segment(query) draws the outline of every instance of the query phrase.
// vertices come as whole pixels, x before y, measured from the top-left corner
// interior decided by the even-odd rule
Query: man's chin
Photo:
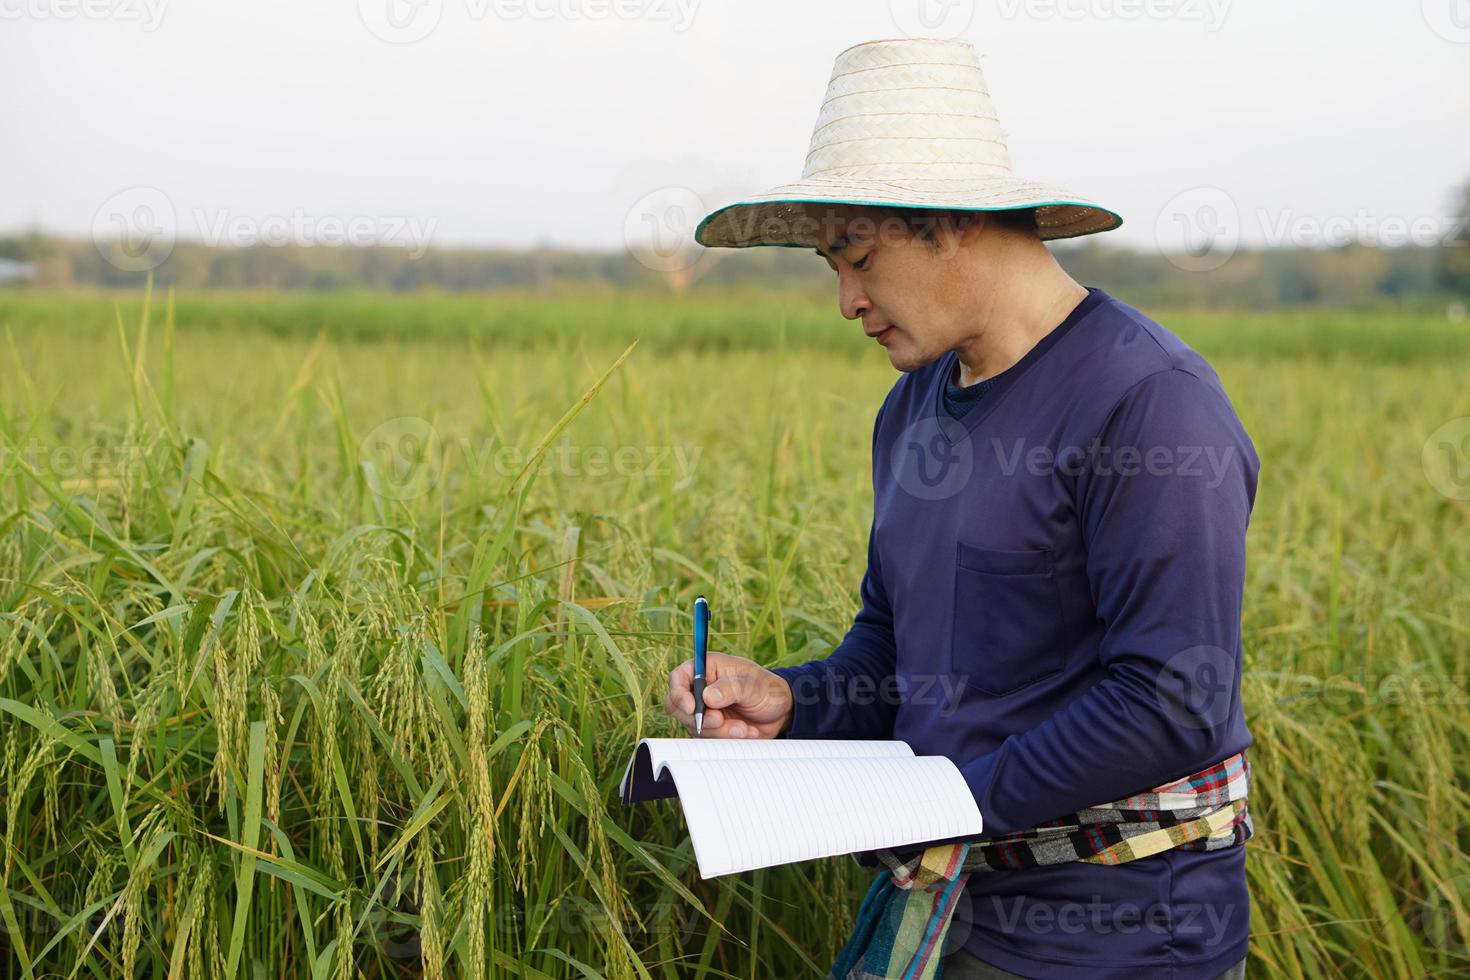
[[[906,373],[917,371],[934,362],[938,356],[924,351],[916,351],[898,339],[885,348],[892,365],[901,372]]]

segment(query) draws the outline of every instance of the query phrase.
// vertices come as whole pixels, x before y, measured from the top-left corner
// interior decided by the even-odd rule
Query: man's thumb
[[[705,688],[704,697],[706,705],[712,707],[723,707],[738,701],[742,687],[739,677],[728,677],[712,683]]]

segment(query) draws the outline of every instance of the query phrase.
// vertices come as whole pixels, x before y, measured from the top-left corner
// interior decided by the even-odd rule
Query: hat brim
[[[1036,208],[1038,237],[1044,240],[1059,240],[1112,230],[1124,223],[1120,214],[1052,185],[999,176],[980,183],[941,189],[900,185],[889,181],[843,180],[808,180],[782,185],[761,194],[723,206],[704,217],[695,229],[694,240],[705,247],[748,247],[759,245],[816,248],[823,222],[816,205],[857,205],[989,211]]]

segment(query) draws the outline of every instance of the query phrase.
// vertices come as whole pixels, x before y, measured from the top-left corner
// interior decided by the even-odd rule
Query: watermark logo
[[[378,496],[405,501],[426,494],[436,482],[437,465],[442,456],[438,435],[434,427],[425,419],[410,416],[391,419],[375,427],[359,444],[359,462],[365,467],[370,467],[373,475],[372,488]]]
[[[1174,196],[1161,209],[1155,224],[1155,240],[1160,250],[1172,264],[1184,271],[1207,272],[1223,266],[1236,251],[1240,241],[1240,219],[1239,210],[1233,198],[1220,187],[1206,186],[1189,189]]]
[[[662,273],[694,272],[710,251],[694,242],[694,231],[698,222],[709,210],[701,196],[689,188],[680,186],[666,186],[644,194],[634,202],[625,215],[623,226],[624,245],[639,263],[652,270]]]
[[[1421,462],[1427,480],[1440,493],[1449,499],[1470,500],[1470,415],[1450,420],[1432,432],[1422,447]]]
[[[1451,43],[1470,44],[1470,0],[1421,0],[1421,13],[1426,23],[1435,34]]]
[[[973,21],[976,10],[975,0],[889,0],[890,15],[894,24],[905,36],[919,38],[953,38],[965,32]]]
[[[921,500],[940,500],[949,498],[960,491],[970,480],[974,467],[973,445],[963,424],[947,414],[921,419],[907,427],[895,441],[890,451],[889,466],[894,479],[904,491]]]
[[[163,191],[151,186],[139,186],[126,189],[108,198],[94,214],[92,228],[93,241],[101,256],[119,270],[127,272],[144,272],[155,268],[164,262],[173,251],[177,235],[177,218],[172,202]]]
[[[437,28],[443,16],[443,0],[358,0],[358,17],[373,35],[386,42],[396,44],[408,44],[423,40]]]
[[[1431,883],[1432,892],[1421,910],[1421,923],[1424,934],[1432,945],[1439,949],[1462,956],[1470,951],[1466,941],[1470,933],[1470,925],[1466,925],[1470,915],[1466,910],[1470,903],[1470,875],[1461,875],[1445,881],[1437,886]]]
[[[1198,729],[1211,729],[1227,721],[1234,704],[1233,694],[1236,671],[1235,658],[1223,649],[1212,645],[1200,645],[1181,651],[1167,661],[1156,678],[1155,693],[1158,701],[1167,715],[1180,726]]]

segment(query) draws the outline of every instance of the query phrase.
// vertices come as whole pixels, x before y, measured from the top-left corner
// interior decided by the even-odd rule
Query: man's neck
[[[1007,291],[1004,302],[993,301],[983,314],[981,331],[956,347],[958,362],[958,385],[967,386],[1000,373],[1016,363],[1044,337],[1059,325],[1088,294],[1086,289],[1059,269],[1060,276],[1049,280],[1045,289],[1015,288]]]

